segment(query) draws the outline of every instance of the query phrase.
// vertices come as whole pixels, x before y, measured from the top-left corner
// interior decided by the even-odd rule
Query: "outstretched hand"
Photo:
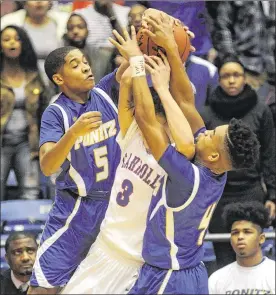
[[[146,63],[145,66],[146,70],[150,73],[154,89],[158,92],[158,89],[166,88],[167,89],[169,88],[170,76],[170,66],[168,61],[166,57],[162,52],[160,49],[159,53],[162,58],[160,58],[156,56],[150,56],[144,55]]]
[[[129,60],[130,57],[136,56],[143,55],[138,45],[136,34],[136,32],[134,26],[131,26],[131,38],[129,35],[128,31],[125,29],[123,29],[123,36],[119,34],[116,30],[113,30],[113,33],[117,40],[117,41],[109,37],[109,41],[117,48],[120,53],[125,59]]]

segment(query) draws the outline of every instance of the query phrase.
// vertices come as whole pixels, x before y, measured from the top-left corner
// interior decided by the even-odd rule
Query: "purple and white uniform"
[[[159,161],[159,165],[166,171],[168,175],[165,179],[163,187],[152,201],[148,217],[147,227],[144,238],[143,247],[143,257],[146,262],[142,268],[138,279],[129,294],[208,294],[208,278],[206,270],[202,261],[204,253],[202,245],[212,214],[222,194],[226,180],[226,173],[221,175],[215,175],[207,168],[191,162],[184,156],[176,151],[170,144]],[[199,131],[204,132],[205,128]]]
[[[91,111],[99,111],[102,115],[102,125],[96,130],[84,136],[79,137],[62,165],[61,171],[56,180],[56,193],[55,200],[44,229],[38,250],[30,285],[51,288],[57,286],[64,286],[69,280],[76,268],[85,257],[97,236],[108,205],[110,193],[114,180],[116,169],[120,160],[120,147],[116,141],[116,137],[119,130],[117,109],[110,97],[111,88],[116,82],[114,72],[103,78],[91,91],[89,99],[84,105],[71,100],[62,93],[55,102],[48,107],[43,114],[40,133],[40,146],[47,142],[58,142],[71,126],[83,113]]]

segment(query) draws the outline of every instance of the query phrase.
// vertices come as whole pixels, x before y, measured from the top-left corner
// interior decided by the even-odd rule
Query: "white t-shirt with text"
[[[257,265],[252,267],[245,267],[241,266],[236,262],[230,264],[220,269],[212,274],[209,279],[209,293],[212,294],[275,294],[275,261],[265,257],[264,261]]]

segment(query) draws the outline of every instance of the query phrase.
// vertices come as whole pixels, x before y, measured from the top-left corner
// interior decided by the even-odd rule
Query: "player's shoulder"
[[[231,273],[234,269],[236,269],[237,264],[236,260],[235,262],[229,264],[214,272],[209,278],[209,282],[211,282],[215,283],[217,281],[221,280],[221,278],[224,278],[227,274]]]
[[[265,259],[263,263],[265,267],[267,267],[271,268],[269,267],[273,268],[274,272],[275,272],[275,264],[276,264],[275,260],[273,260],[267,257],[265,257]]]
[[[118,113],[118,109],[117,107],[109,95],[109,94],[99,87],[95,86],[90,92],[90,100],[92,104],[96,99],[97,101],[97,103],[101,105],[105,108],[109,108],[107,109],[112,110],[117,114]]]
[[[63,96],[62,93],[61,93],[54,97],[54,98],[49,105],[48,105],[43,114],[43,117],[47,116],[51,114],[55,115],[59,117],[61,117],[63,116],[62,113],[66,112],[66,108],[65,104],[63,100]]]

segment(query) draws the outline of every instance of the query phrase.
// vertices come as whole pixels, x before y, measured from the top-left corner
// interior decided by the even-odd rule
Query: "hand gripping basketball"
[[[151,15],[144,17],[144,20],[149,26],[140,29],[137,36],[139,45],[141,51],[147,55],[152,56],[152,55],[159,56],[158,52],[160,49],[164,52],[171,46],[177,45],[180,57],[183,62],[185,62],[191,50],[195,49],[191,46],[189,34],[187,32],[187,27],[180,25],[175,23],[175,19],[163,13],[160,13],[160,16],[151,16]],[[152,30],[149,29],[152,28]]]

